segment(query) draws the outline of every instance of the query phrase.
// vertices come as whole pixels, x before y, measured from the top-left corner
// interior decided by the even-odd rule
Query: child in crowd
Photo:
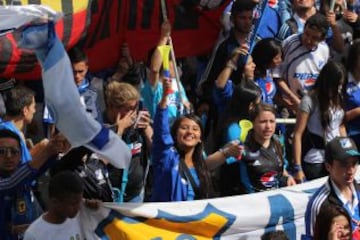
[[[352,230],[351,229],[351,218],[346,211],[346,210],[339,206],[328,204],[324,204],[324,207],[320,211],[317,217],[315,225],[314,236],[314,240],[348,240],[352,239],[351,234]]]
[[[48,211],[46,212],[30,225],[25,234],[24,240],[46,240],[50,239],[54,240],[71,239],[81,240],[85,239],[80,220],[79,213],[83,199],[83,185],[79,176],[73,172],[65,171],[56,175],[50,180],[48,190],[49,188],[49,196],[50,202]],[[97,208],[99,203],[95,201],[85,200],[86,205],[93,208]]]
[[[280,42],[276,40],[271,38],[267,38],[259,41],[255,46],[251,54],[254,62],[256,66],[254,80],[258,84],[262,91],[262,102],[270,104],[274,104],[274,98],[276,94],[276,86],[274,81],[272,71],[281,64],[282,60],[282,50]]]

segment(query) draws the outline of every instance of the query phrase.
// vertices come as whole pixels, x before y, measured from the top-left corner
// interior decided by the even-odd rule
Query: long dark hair
[[[333,218],[337,217],[342,215],[345,216],[349,223],[350,229],[350,233],[352,232],[351,227],[352,226],[351,222],[351,218],[345,209],[340,206],[335,205],[328,203],[324,203],[324,205],[322,206],[320,211],[316,218],[316,221],[314,231],[314,240],[321,240],[328,239],[328,235],[330,231],[332,223]]]
[[[331,109],[335,108],[339,108],[343,109],[343,92],[339,92],[340,88],[344,83],[346,77],[344,68],[341,64],[331,60],[329,60],[322,69],[317,79],[313,90],[311,94],[317,98],[319,103],[320,117],[322,127],[325,129],[329,126],[331,117]]]
[[[273,58],[282,53],[281,43],[275,39],[271,38],[265,38],[256,43],[251,55],[256,66],[255,71],[255,77],[262,77],[266,75],[266,70],[269,69],[272,62]]]
[[[256,85],[254,81],[248,80],[244,80],[241,84],[234,87],[233,94],[229,103],[228,103],[223,116],[220,121],[216,134],[217,143],[217,147],[223,146],[224,142],[224,135],[227,129],[231,123],[240,121],[242,119],[249,119],[249,112],[250,104],[254,103],[261,96],[261,92],[260,88]]]
[[[200,181],[200,196],[196,196],[199,198],[208,198],[212,196],[213,190],[211,178],[210,173],[205,162],[204,156],[204,152],[203,141],[202,141],[196,145],[192,158],[195,169]],[[176,119],[171,128],[171,134],[173,139],[175,143],[175,147],[179,153],[182,161],[185,153],[178,147],[177,138],[177,132],[181,123],[185,119],[189,119],[195,122],[200,128],[201,134],[201,138],[203,138],[203,133],[204,133],[200,118],[194,114],[187,114]]]

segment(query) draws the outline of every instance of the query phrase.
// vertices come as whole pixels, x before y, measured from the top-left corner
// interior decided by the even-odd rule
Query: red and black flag
[[[156,46],[160,33],[160,27],[162,19],[160,0],[19,0],[15,1],[5,0],[0,0],[0,5],[16,4],[20,5],[35,4],[46,5],[57,11],[64,13],[64,18],[56,24],[56,32],[68,50],[76,44],[85,49],[88,56],[91,71],[96,72],[112,66],[118,61],[122,42],[127,42],[135,59],[144,61],[150,49]],[[221,27],[219,19],[226,5],[231,0],[166,0],[166,6],[169,19],[172,25],[172,38],[177,57],[194,56],[209,52],[213,47]],[[37,63],[36,57],[31,52],[23,51],[17,47],[16,35],[10,33],[0,39],[0,78],[14,78],[28,80],[40,79],[40,68]]]

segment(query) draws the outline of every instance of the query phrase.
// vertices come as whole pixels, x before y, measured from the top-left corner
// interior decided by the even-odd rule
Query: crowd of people
[[[64,88],[77,89],[76,99],[66,97],[67,91],[52,97],[48,85],[44,86],[45,95],[44,108],[36,109],[35,96],[41,94],[19,82],[7,89],[1,89],[4,108],[0,124],[0,223],[0,238],[4,240],[57,238],[60,231],[66,230],[67,238],[82,239],[80,223],[75,219],[83,204],[94,209],[100,204],[94,199],[106,202],[156,202],[187,201],[245,194],[276,189],[327,176],[328,180],[310,199],[305,215],[305,239],[360,239],[360,191],[355,179],[359,158],[360,134],[358,123],[360,118],[359,72],[360,54],[360,22],[356,0],[319,1],[311,0],[285,0],[271,1],[260,15],[257,0],[238,0],[232,2],[223,19],[224,27],[212,54],[177,60],[165,54],[162,47],[171,45],[171,23],[167,20],[162,23],[158,44],[149,52],[147,62],[139,62],[132,58],[128,45],[124,43],[121,49],[121,58],[115,68],[101,73],[90,73],[87,56],[82,49],[75,47],[66,53],[54,34],[54,25],[46,23],[30,27],[23,34],[23,47],[34,50],[43,69],[43,81],[53,78],[60,80],[67,74],[51,75],[45,73],[65,54],[64,71],[73,78]],[[79,146],[74,145],[77,133],[84,132],[74,124],[68,124],[80,109],[102,129],[88,144]],[[104,146],[101,139],[109,132],[122,140],[116,158],[107,159],[92,146]],[[283,231],[264,235],[262,239],[287,239]],[[256,44],[248,43],[255,21],[260,21],[256,34]],[[290,117],[296,120],[294,125],[276,124],[278,118],[286,119]],[[41,120],[33,118],[36,111],[41,112]],[[123,167],[126,161],[131,158],[129,167]],[[81,128],[95,128],[93,124]]]

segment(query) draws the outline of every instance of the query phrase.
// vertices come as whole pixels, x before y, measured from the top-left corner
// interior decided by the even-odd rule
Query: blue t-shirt
[[[184,108],[184,104],[180,101],[182,97],[183,101],[188,102],[188,98],[180,81],[180,91],[179,93],[177,85],[175,79],[172,79],[172,88],[174,92],[168,95],[168,113],[170,125],[174,122],[177,117],[181,116]],[[141,94],[145,108],[150,112],[151,118],[154,118],[157,106],[161,100],[163,95],[163,84],[159,81],[157,85],[153,87],[150,85],[149,81],[145,81],[143,88],[141,90]],[[180,92],[181,92],[181,97],[180,99]]]
[[[351,110],[360,106],[360,83],[357,82],[352,75],[349,72],[348,77],[349,80],[346,86],[346,111]],[[360,117],[356,117],[356,118],[352,120],[347,122],[346,125],[348,132],[349,135],[352,136],[360,134]]]
[[[188,185],[188,189],[187,200],[190,201],[195,199],[195,193],[190,181],[188,180],[187,179]],[[190,174],[191,174],[196,185],[198,186],[200,185],[200,181],[196,172],[196,170],[193,166],[192,168],[189,168]]]
[[[256,78],[255,81],[261,89],[262,91],[262,96],[261,98],[262,102],[267,103],[273,105],[273,98],[275,97],[276,91],[276,86],[273,80],[270,76],[268,76],[264,78]]]

